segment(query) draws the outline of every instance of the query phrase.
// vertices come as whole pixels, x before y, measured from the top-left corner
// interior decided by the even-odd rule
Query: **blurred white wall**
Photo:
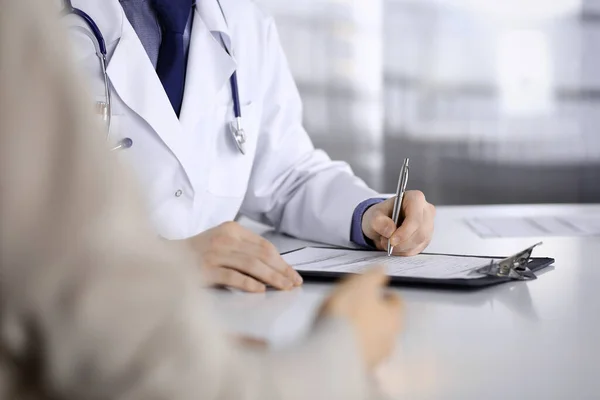
[[[423,140],[454,140],[475,143],[470,149],[469,156],[513,163],[549,164],[578,162],[588,157],[600,158],[600,154],[588,146],[586,135],[581,126],[582,117],[589,105],[572,99],[584,87],[593,88],[600,77],[598,72],[586,79],[582,69],[582,37],[587,33],[579,20],[582,5],[572,0],[557,0],[543,3],[537,0],[495,2],[463,0],[446,1],[426,0],[387,0],[385,34],[387,54],[385,67],[387,106],[386,113],[387,133],[391,136],[411,136]],[[526,158],[514,150],[515,146],[533,146]]]
[[[282,43],[287,55],[305,106],[305,124],[315,144],[327,150],[332,157],[350,162],[356,172],[373,186],[380,187],[382,183],[383,154],[381,149],[383,136],[383,81],[382,0],[335,1],[331,0],[303,0],[299,2],[291,2],[283,0],[260,0],[259,3],[275,16]]]
[[[424,190],[435,203],[580,202],[600,201],[600,113],[600,1],[596,0],[334,0],[306,0],[294,3],[282,0],[260,0],[277,20],[283,43],[305,104],[305,124],[316,145],[325,148],[333,157],[348,160],[357,173],[379,190],[393,191],[402,157],[409,156],[413,159],[411,186]]]

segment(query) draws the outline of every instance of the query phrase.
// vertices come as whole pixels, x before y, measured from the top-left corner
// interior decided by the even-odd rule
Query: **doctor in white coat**
[[[132,165],[146,193],[147,205],[158,234],[168,240],[185,240],[194,249],[210,283],[235,287],[249,291],[264,291],[267,284],[283,290],[302,284],[300,276],[285,263],[271,243],[232,222],[238,213],[274,226],[280,231],[301,238],[339,245],[356,244],[384,249],[390,239],[396,255],[414,255],[426,248],[432,236],[435,209],[419,191],[409,191],[403,203],[403,224],[397,229],[391,218],[393,199],[385,200],[356,177],[345,163],[331,161],[323,151],[315,149],[302,124],[302,104],[280,44],[273,19],[249,0],[74,0],[72,6],[86,13],[96,24],[106,46],[107,74],[111,104],[110,142],[115,143],[131,139],[131,147],[119,150],[123,159]],[[98,45],[89,27],[80,16],[71,14],[64,18],[69,27],[77,59],[89,80],[95,99],[103,110],[106,102],[105,83],[96,52]],[[240,151],[230,129],[231,122],[235,120],[234,99],[236,93],[239,101],[243,127],[246,135],[245,154]],[[229,84],[235,71],[238,91]]]

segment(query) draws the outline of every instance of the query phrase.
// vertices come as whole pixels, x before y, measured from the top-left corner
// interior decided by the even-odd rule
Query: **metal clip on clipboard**
[[[530,261],[532,252],[537,247],[543,243],[540,242],[514,255],[499,261],[492,260],[489,265],[474,270],[474,272],[490,276],[514,279],[515,280],[532,280],[537,279],[536,275],[529,269],[528,265]]]

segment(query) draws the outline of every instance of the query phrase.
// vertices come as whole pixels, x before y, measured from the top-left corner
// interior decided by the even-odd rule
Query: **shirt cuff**
[[[365,212],[372,206],[380,203],[386,200],[385,198],[372,198],[362,202],[355,208],[352,219],[350,236],[350,240],[357,245],[363,247],[370,248],[374,248],[376,247],[372,240],[364,236],[362,229],[362,219]]]

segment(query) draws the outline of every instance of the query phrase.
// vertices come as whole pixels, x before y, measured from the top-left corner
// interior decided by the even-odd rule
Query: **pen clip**
[[[403,173],[401,179],[402,179],[401,184],[401,193],[403,193],[405,192],[407,187],[408,181],[409,171],[408,160],[407,158],[403,167]]]
[[[396,194],[393,207],[392,218],[396,226],[399,227],[400,221],[402,204],[408,181],[409,163],[409,158],[405,158],[403,164],[401,168],[397,186]],[[387,249],[388,256],[391,256],[393,248],[389,239]]]
[[[394,202],[394,206],[392,216],[392,218],[398,227],[401,211],[401,207],[403,199],[404,193],[406,189],[408,181],[409,164],[409,160],[407,157],[404,161],[400,171],[396,193],[396,198]]]

